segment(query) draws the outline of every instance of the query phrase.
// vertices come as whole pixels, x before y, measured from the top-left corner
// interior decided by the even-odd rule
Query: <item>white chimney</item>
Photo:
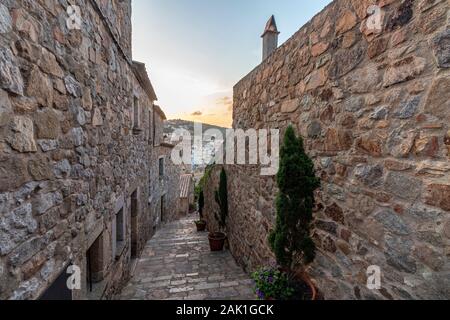
[[[277,49],[278,45],[278,36],[280,32],[278,31],[274,15],[273,14],[267,23],[263,34],[261,37],[263,38],[263,61],[268,57]]]

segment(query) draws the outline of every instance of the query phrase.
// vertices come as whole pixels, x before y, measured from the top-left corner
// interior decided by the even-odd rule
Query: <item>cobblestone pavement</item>
[[[252,282],[249,277],[237,264],[229,251],[214,253],[210,252],[208,240],[206,231],[201,233],[196,232],[194,222],[196,216],[191,216],[163,226],[147,244],[145,249],[137,264],[133,277],[128,285],[123,290],[120,298],[127,300],[215,300],[251,300],[255,298],[252,288]]]

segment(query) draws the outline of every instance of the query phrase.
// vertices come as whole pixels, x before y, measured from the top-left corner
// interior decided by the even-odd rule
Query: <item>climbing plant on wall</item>
[[[205,183],[207,182],[211,174],[213,167],[212,165],[208,165],[205,169],[204,175],[202,177],[195,187],[194,194],[195,192],[195,197],[198,202],[200,194],[202,191],[203,193]]]
[[[315,257],[315,246],[310,234],[310,228],[313,217],[312,213],[314,204],[314,192],[320,185],[320,181],[315,175],[314,165],[312,161],[305,152],[302,138],[296,136],[293,126],[289,126],[285,134],[283,145],[280,152],[280,167],[276,178],[279,190],[276,200],[276,207],[277,213],[275,229],[271,233],[269,237],[269,242],[280,266],[288,269],[292,269],[301,265],[311,263]]]
[[[226,225],[226,218],[228,214],[228,202],[227,179],[226,171],[223,167],[220,174],[219,188],[215,193],[215,199],[217,203],[219,206],[219,215],[218,220],[221,227],[224,228]]]
[[[199,211],[200,219],[203,219],[203,211],[205,203],[204,200],[204,188],[205,184],[208,180],[210,177],[213,166],[209,165],[208,165],[205,170],[204,174],[198,183],[195,187],[194,194],[195,192],[195,198],[197,202]]]

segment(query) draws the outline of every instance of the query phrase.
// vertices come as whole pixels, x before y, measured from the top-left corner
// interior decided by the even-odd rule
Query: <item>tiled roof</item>
[[[155,103],[154,107],[154,111],[159,114],[162,119],[163,120],[167,120],[167,118],[165,114],[161,108],[157,105]]]
[[[181,175],[180,180],[180,198],[187,198],[189,197],[190,189],[192,181],[192,176],[191,174],[187,174],[185,175]]]
[[[153,101],[157,100],[157,97],[146,70],[145,64],[137,61],[133,61],[132,66],[133,71],[142,87],[148,96],[151,101]]]

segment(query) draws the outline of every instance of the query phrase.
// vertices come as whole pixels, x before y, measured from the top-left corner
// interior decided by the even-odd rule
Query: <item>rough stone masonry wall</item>
[[[309,270],[321,291],[328,299],[350,298],[413,299],[450,299],[450,161],[450,53],[449,2],[436,0],[398,1],[336,0],[303,27],[265,61],[234,87],[234,128],[285,128],[292,123],[304,138],[308,153],[314,161],[323,185],[318,193],[314,238],[318,248],[317,258]],[[258,167],[228,166],[230,212],[228,229],[231,252],[249,271],[274,260],[267,244],[267,236],[275,221],[274,198],[277,189],[274,178],[260,177]],[[366,10],[374,2],[383,7],[383,32],[374,35],[366,27]],[[376,264],[382,268],[382,289],[371,291],[366,288],[366,268]]]
[[[96,239],[100,239],[98,260],[104,279],[96,288],[98,294],[92,298],[110,297],[117,292],[129,275],[132,245],[139,253],[152,231],[156,220],[148,204],[151,190],[150,184],[158,179],[152,139],[152,102],[140,85],[131,68],[131,1],[83,0],[69,1],[81,7],[82,30],[69,30],[66,25],[68,1],[43,1],[7,0],[0,3],[0,299],[36,299],[47,289],[71,261],[82,268],[82,291],[74,291],[74,299],[90,298],[86,286],[86,252]],[[113,253],[112,225],[116,214],[122,207],[125,214],[126,238],[124,250],[116,257]],[[132,132],[133,97],[138,96],[141,116],[140,132]],[[131,212],[131,194],[137,189],[138,206],[134,216]]]

